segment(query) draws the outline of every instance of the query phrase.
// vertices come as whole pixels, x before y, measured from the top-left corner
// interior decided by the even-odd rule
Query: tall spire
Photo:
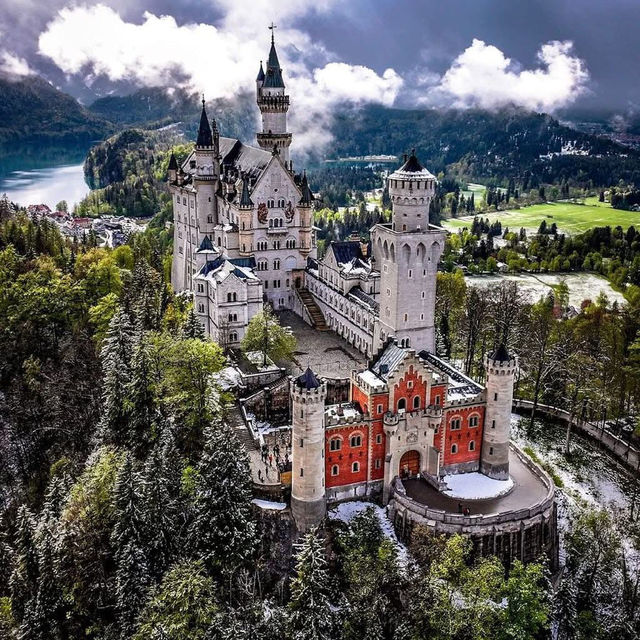
[[[242,191],[240,202],[240,207],[253,208],[253,203],[250,197],[249,188],[249,183],[248,176],[244,173],[242,180],[243,180]]]
[[[265,76],[264,86],[268,88],[285,88],[282,73],[275,46],[274,31],[277,26],[272,23],[269,27],[272,33],[271,36],[271,47],[267,63],[266,78]]]
[[[199,128],[196,146],[199,147],[213,147],[213,138],[205,107],[205,100],[203,95],[202,102],[202,108]]]
[[[299,204],[306,205],[310,205],[314,199],[313,194],[309,186],[305,170],[303,173],[302,179],[300,187],[302,194]]]

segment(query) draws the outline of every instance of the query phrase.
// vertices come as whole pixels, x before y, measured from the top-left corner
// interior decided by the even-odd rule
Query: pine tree
[[[140,457],[144,456],[157,429],[157,423],[159,415],[154,389],[155,377],[153,373],[151,349],[145,331],[139,330],[135,333],[132,351],[131,370],[131,380],[128,390],[129,401],[128,405],[129,423],[127,443],[130,449]]]
[[[22,504],[17,515],[13,570],[9,582],[11,597],[12,613],[18,624],[28,619],[35,604],[35,598],[37,594],[38,582],[38,561],[35,540],[35,524],[33,515],[26,506]]]
[[[139,474],[135,470],[132,455],[127,453],[123,464],[118,474],[114,491],[114,502],[116,509],[117,519],[112,536],[116,566],[116,604],[123,639],[130,637],[134,630],[136,619],[146,600],[148,586],[150,582],[148,564],[145,551],[142,485]]]
[[[176,556],[180,547],[180,540],[185,521],[185,510],[183,506],[183,496],[181,487],[183,464],[171,433],[165,428],[161,440],[157,442],[150,453],[143,470],[142,479],[144,491],[144,514],[150,576],[158,581]]]
[[[189,310],[182,328],[182,337],[185,339],[196,339],[205,340],[205,332],[201,322],[198,319],[194,311],[193,306]]]
[[[296,569],[296,575],[291,584],[291,593],[289,622],[292,640],[328,640],[334,637],[333,631],[335,627],[333,611],[331,606],[330,597],[331,590],[323,539],[319,535],[317,529],[313,529],[305,535],[301,544],[297,546]]]
[[[251,477],[247,455],[232,429],[222,424],[206,428],[204,450],[199,464],[194,504],[194,520],[191,531],[194,549],[210,569],[228,575],[249,561],[254,554],[256,542],[256,529],[251,504],[252,494]]]
[[[104,376],[103,385],[103,414],[100,427],[100,436],[102,441],[119,445],[124,445],[127,441],[127,433],[129,426],[128,397],[131,374],[131,365],[133,341],[133,330],[128,315],[122,307],[117,310],[109,325],[108,332],[103,344],[101,355]]]

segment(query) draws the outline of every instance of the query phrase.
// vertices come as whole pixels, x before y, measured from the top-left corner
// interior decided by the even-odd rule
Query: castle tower
[[[247,176],[243,174],[242,181],[242,191],[239,206],[239,247],[240,255],[245,256],[251,255],[253,250],[253,234],[252,225],[254,204],[250,197],[249,186],[249,181]]]
[[[387,181],[393,212],[391,224],[377,224],[372,231],[372,244],[374,257],[380,273],[379,318],[378,334],[373,338],[378,348],[393,335],[401,346],[413,348],[417,352],[424,349],[433,353],[435,346],[435,302],[437,266],[445,244],[444,230],[429,227],[429,210],[431,201],[435,194],[436,178],[421,165],[413,151],[402,166],[388,177]]]
[[[483,435],[481,459],[481,472],[494,479],[505,480],[509,477],[509,457],[510,425],[513,397],[514,379],[518,366],[518,359],[516,355],[511,355],[503,344],[493,353],[485,355],[485,367],[487,374],[486,386],[487,396]]]
[[[325,485],[325,465],[324,450],[325,444],[324,409],[327,392],[326,384],[317,378],[309,367],[306,372],[294,380],[292,386],[292,481],[291,504],[292,512],[298,531],[305,531],[321,522],[326,514]]]
[[[196,164],[194,178],[194,185],[196,189],[199,239],[201,242],[203,235],[212,234],[217,221],[217,202],[216,193],[218,188],[220,171],[219,162],[219,135],[215,119],[211,128],[205,108],[205,101],[203,96],[200,124],[195,149],[195,158]]]
[[[312,240],[313,217],[312,206],[314,196],[309,186],[305,170],[300,185],[302,196],[298,204],[298,209],[300,213],[300,224],[301,226],[299,234],[300,240],[300,253],[307,256],[311,250]]]
[[[262,116],[262,131],[257,134],[257,142],[262,149],[271,150],[277,148],[286,167],[289,167],[289,148],[291,144],[292,136],[287,130],[287,114],[289,107],[289,96],[285,94],[285,88],[282,73],[275,46],[274,33],[275,25],[271,25],[271,47],[265,72],[260,63],[260,70],[256,79],[257,95],[257,103]]]

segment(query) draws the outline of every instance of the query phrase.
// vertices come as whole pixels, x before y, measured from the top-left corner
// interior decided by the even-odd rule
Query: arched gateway
[[[420,471],[420,453],[416,450],[411,450],[406,452],[405,452],[400,461],[399,470],[399,475],[402,477],[410,477],[418,475]]]

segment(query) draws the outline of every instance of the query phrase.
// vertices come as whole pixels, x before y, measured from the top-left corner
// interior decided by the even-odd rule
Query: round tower
[[[197,207],[197,213],[199,220],[198,228],[201,234],[211,233],[217,223],[217,201],[216,194],[219,182],[219,134],[215,120],[213,120],[213,129],[210,125],[205,108],[205,101],[203,96],[200,124],[194,154],[195,162],[194,185],[196,189]]]
[[[514,380],[518,367],[518,360],[517,356],[510,354],[503,343],[496,351],[485,356],[485,367],[487,375],[486,384],[486,391],[487,395],[481,458],[481,472],[489,477],[500,480],[506,480],[509,476],[509,459],[510,425],[513,397]]]
[[[325,401],[327,393],[326,384],[316,377],[309,367],[306,372],[294,380],[292,386],[292,480],[291,503],[292,512],[298,531],[304,531],[319,524],[326,515],[324,450],[325,444],[324,413]]]
[[[425,168],[420,163],[413,149],[411,154],[405,161],[402,167],[393,172],[387,179],[388,189],[393,208],[392,229],[397,232],[421,230],[427,230],[429,226],[429,214],[430,204],[435,194],[436,184],[436,178]]]

